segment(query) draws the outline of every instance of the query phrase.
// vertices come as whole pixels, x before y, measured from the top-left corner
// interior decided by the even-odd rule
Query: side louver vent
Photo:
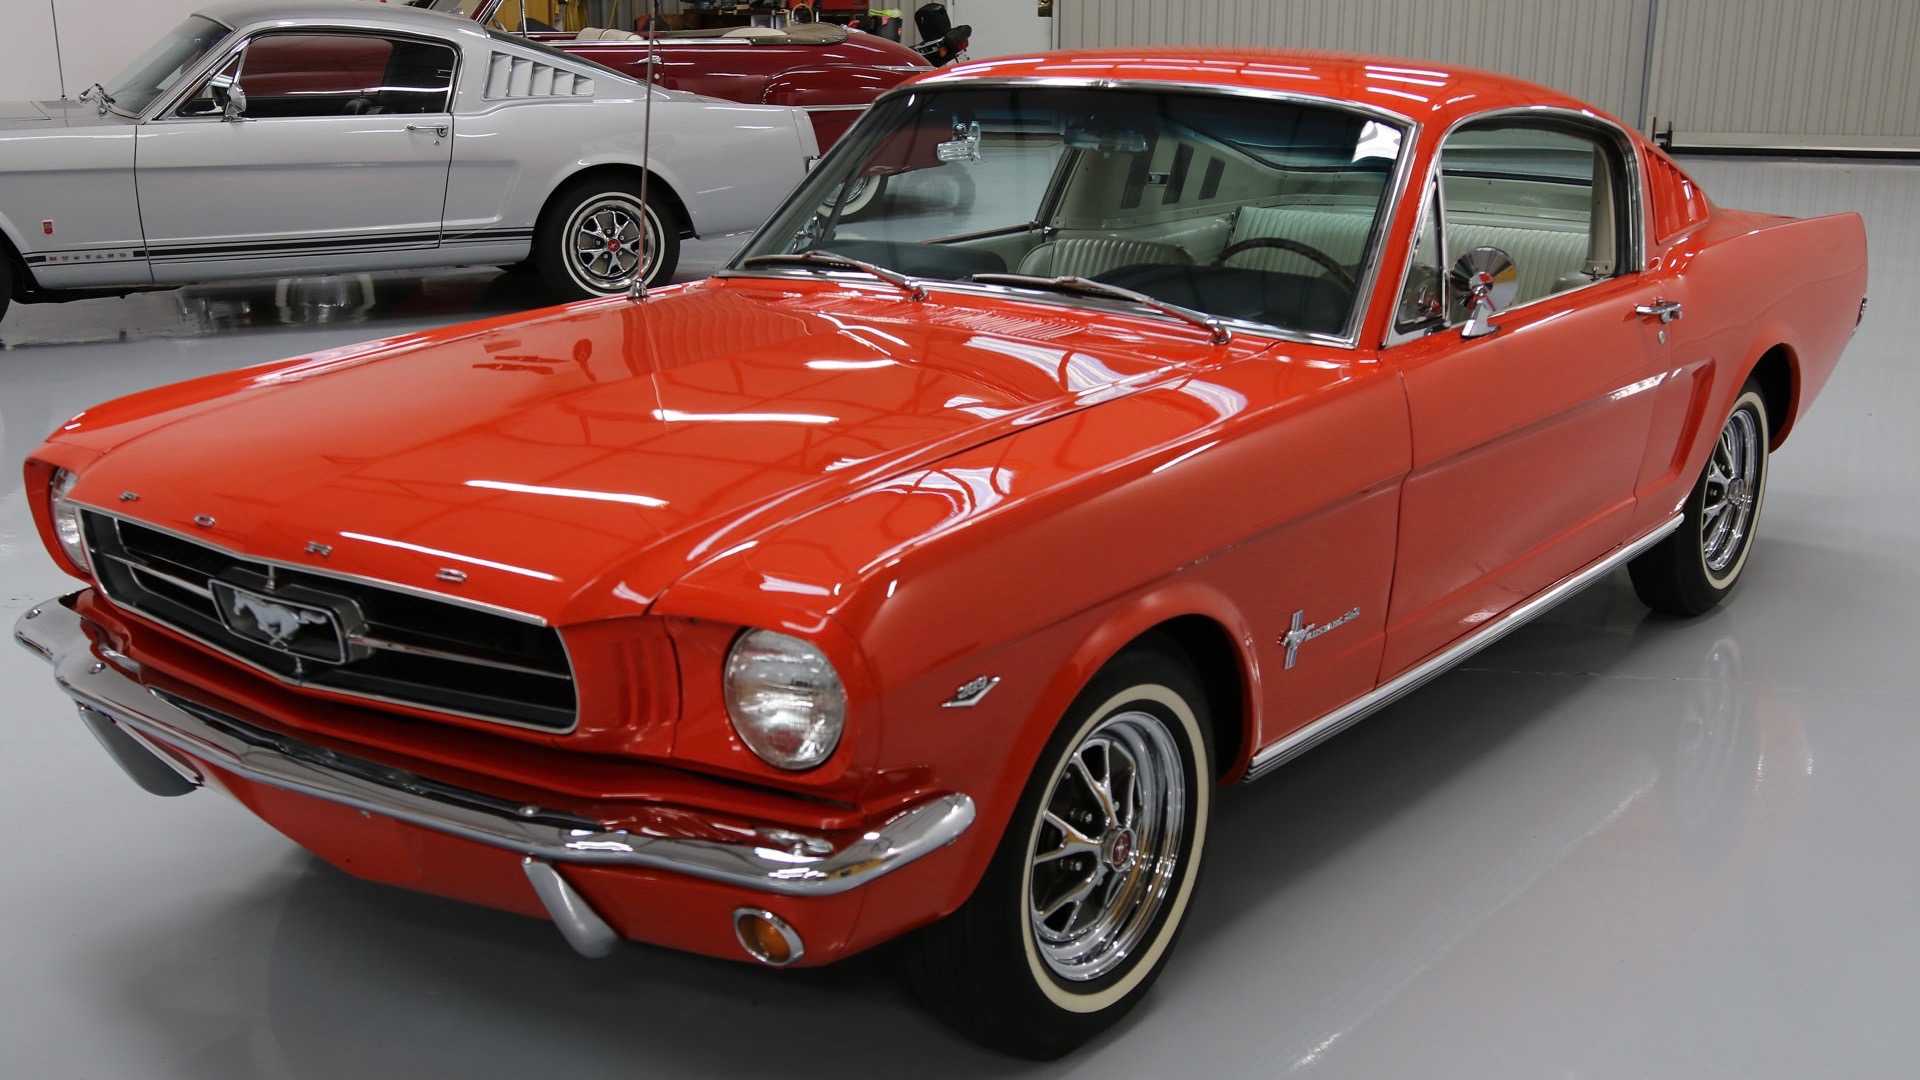
[[[595,91],[593,79],[534,60],[497,51],[491,55],[484,94],[488,100],[563,97],[591,97]]]

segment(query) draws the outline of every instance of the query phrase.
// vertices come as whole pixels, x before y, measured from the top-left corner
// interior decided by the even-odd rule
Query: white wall
[[[946,4],[950,17],[955,24],[969,24],[974,28],[967,55],[975,59],[1047,50],[1053,47],[1053,20],[1037,17],[1037,0],[940,0]],[[910,25],[904,37],[917,40],[917,34]],[[909,12],[920,3],[902,3],[901,7]]]
[[[146,49],[162,33],[207,0],[0,0],[0,20],[5,24],[0,33],[0,100],[41,99],[61,96],[59,70],[63,64],[67,96],[75,97],[92,82],[106,80]],[[55,16],[60,46],[56,62],[55,41]]]

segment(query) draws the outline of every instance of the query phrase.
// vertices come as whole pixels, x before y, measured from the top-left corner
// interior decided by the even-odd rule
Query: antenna
[[[646,279],[652,269],[655,252],[652,235],[657,222],[649,210],[648,195],[650,173],[651,109],[654,96],[654,81],[657,62],[657,38],[660,15],[660,0],[650,0],[647,27],[648,48],[645,63],[645,83],[647,95],[643,111],[642,174],[640,192],[641,214],[641,256],[628,292],[628,299],[637,303],[647,299]]]

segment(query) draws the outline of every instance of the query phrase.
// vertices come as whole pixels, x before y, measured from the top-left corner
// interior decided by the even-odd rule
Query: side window
[[[1474,248],[1495,247],[1507,253],[1514,265],[1519,288],[1511,307],[1555,293],[1576,289],[1619,273],[1626,264],[1625,172],[1612,142],[1574,128],[1530,122],[1496,122],[1466,127],[1454,133],[1442,148],[1440,182],[1445,258],[1449,265]],[[1449,296],[1450,320],[1463,318],[1461,297]]]
[[[1445,275],[1439,218],[1441,207],[1437,192],[1430,190],[1424,206],[1422,222],[1396,311],[1395,330],[1401,333],[1411,333],[1441,325],[1446,319]]]
[[[256,36],[238,56],[181,108],[181,115],[202,115],[219,112],[213,105],[212,82],[229,77],[245,92],[247,118],[327,117],[387,113],[436,113],[447,112],[455,65],[455,50],[440,44],[354,33],[270,33]]]

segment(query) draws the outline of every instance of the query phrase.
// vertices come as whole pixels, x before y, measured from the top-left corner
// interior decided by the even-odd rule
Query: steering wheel
[[[1357,285],[1352,275],[1344,266],[1323,250],[1294,239],[1279,237],[1249,237],[1226,246],[1214,259],[1213,266],[1224,266],[1228,258],[1241,252],[1261,248],[1276,248],[1296,253],[1314,262],[1322,268],[1349,293],[1356,291]]]

